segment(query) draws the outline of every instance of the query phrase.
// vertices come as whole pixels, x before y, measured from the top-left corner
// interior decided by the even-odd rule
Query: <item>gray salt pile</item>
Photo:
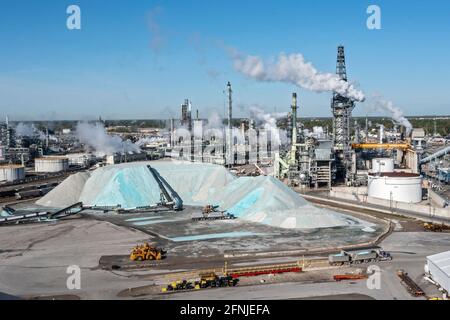
[[[36,200],[36,204],[43,206],[49,207],[60,208],[66,207],[81,201],[79,200],[85,184],[89,180],[90,176],[90,172],[80,172],[70,176],[66,179],[57,187],[45,196],[37,201]]]
[[[120,205],[124,208],[133,208],[157,204],[160,200],[160,191],[158,185],[146,166],[150,163],[181,197],[185,205],[201,205],[214,204],[242,219],[283,228],[320,228],[341,227],[353,225],[361,225],[364,229],[372,225],[355,218],[331,211],[313,206],[298,194],[273,177],[262,176],[258,177],[245,177],[237,178],[231,175],[227,169],[221,166],[209,164],[190,163],[174,161],[158,161],[154,162],[122,164],[100,168],[91,173],[81,173],[73,175],[36,203],[40,205],[55,207],[65,207],[81,200],[86,205],[109,206]]]

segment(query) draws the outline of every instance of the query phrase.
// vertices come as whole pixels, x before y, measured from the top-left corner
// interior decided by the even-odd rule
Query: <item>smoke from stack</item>
[[[350,83],[343,80],[336,74],[319,72],[310,62],[306,62],[302,54],[289,54],[281,53],[276,61],[264,61],[261,57],[241,54],[235,50],[231,50],[231,56],[233,60],[235,69],[239,72],[249,77],[259,81],[291,83],[305,89],[317,92],[336,92],[345,97],[361,102],[365,100],[365,96],[363,92]]]
[[[306,62],[302,54],[298,53],[288,55],[282,52],[276,60],[268,61],[264,61],[260,56],[245,55],[232,48],[228,48],[236,70],[246,76],[258,81],[291,83],[305,89],[317,92],[335,92],[343,96],[359,102],[364,102],[366,99],[364,92],[358,89],[352,84],[343,80],[336,74],[319,72],[310,62]],[[396,123],[405,127],[407,136],[411,133],[413,128],[412,125],[404,115],[402,110],[394,105],[391,101],[387,101],[379,97],[371,97],[367,104],[379,112],[388,113]]]
[[[105,128],[103,124],[99,123],[94,124],[83,122],[78,123],[75,131],[75,135],[79,141],[94,150],[99,156],[108,155],[115,153],[126,152],[136,152],[140,151],[140,148],[129,140],[124,140],[118,136],[112,136],[107,133]]]
[[[16,133],[17,136],[22,137],[32,137],[39,136],[40,140],[45,140],[47,137],[46,133],[45,133],[37,128],[34,124],[23,123],[19,123],[16,127],[15,129]]]
[[[250,114],[250,118],[255,119],[257,124],[258,125],[263,127],[266,132],[270,133],[270,137],[271,141],[280,145],[287,143],[287,132],[278,128],[277,123],[277,119],[281,118],[286,117],[287,113],[267,113],[262,109],[256,106],[253,106],[249,108]]]
[[[406,135],[409,136],[412,131],[413,127],[409,120],[405,117],[402,110],[394,105],[393,102],[385,100],[379,97],[370,97],[367,101],[368,105],[372,108],[379,112],[388,113],[391,117],[394,122],[405,127],[406,131]]]

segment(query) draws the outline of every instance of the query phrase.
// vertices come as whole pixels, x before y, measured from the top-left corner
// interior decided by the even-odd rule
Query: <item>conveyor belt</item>
[[[9,216],[0,218],[0,225],[8,224],[13,223],[26,222],[38,220],[42,219],[46,220],[51,219],[59,219],[80,213],[83,209],[83,204],[80,202],[55,212],[49,212],[47,211],[18,214],[14,214],[15,211],[11,211],[11,208],[6,207],[6,211],[13,214]],[[80,210],[74,210],[78,208]]]

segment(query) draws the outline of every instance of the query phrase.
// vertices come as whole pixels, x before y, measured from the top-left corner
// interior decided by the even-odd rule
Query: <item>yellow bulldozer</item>
[[[130,259],[133,261],[138,261],[157,260],[161,260],[165,258],[166,253],[163,249],[153,246],[148,243],[145,243],[145,244],[134,247],[130,255]]]
[[[445,223],[439,224],[437,224],[429,222],[425,222],[424,224],[423,222],[423,228],[428,231],[437,232],[444,232],[450,230],[450,227],[444,224]]]

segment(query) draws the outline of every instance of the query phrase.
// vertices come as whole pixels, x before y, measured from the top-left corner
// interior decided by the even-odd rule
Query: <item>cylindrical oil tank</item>
[[[410,203],[418,203],[422,201],[422,178],[419,174],[407,173],[388,172],[388,173],[369,174],[368,179],[368,196],[381,199]]]
[[[54,156],[52,157],[48,157],[36,158],[35,161],[35,172],[49,173],[56,172],[66,171],[69,167],[69,161],[67,157],[58,157]]]
[[[0,181],[17,182],[15,181],[23,180],[25,177],[25,167],[20,165],[2,165],[4,166],[0,166]]]
[[[371,172],[374,173],[394,172],[394,160],[390,158],[374,158],[376,159],[372,159],[372,167]]]

